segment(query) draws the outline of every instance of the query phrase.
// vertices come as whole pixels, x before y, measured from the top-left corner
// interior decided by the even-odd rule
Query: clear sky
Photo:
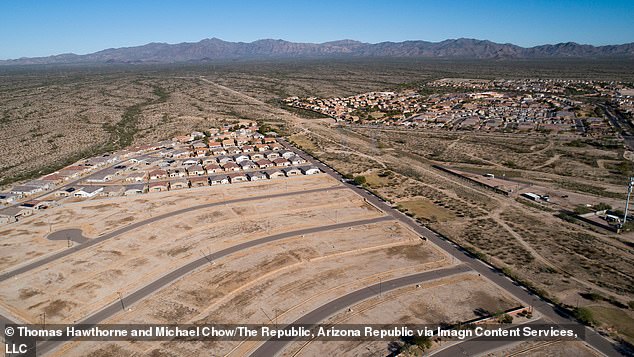
[[[210,0],[0,0],[0,59],[40,56],[72,52],[80,55],[108,48],[140,45],[152,42],[196,42],[205,38],[217,37],[224,40],[248,42],[265,38],[282,39],[297,42],[323,42],[341,39],[352,39],[368,42],[415,40],[439,41],[459,37],[482,39],[525,46],[573,41],[586,44],[601,45],[634,42],[634,0],[430,0],[355,1],[337,0],[258,0],[215,1]]]

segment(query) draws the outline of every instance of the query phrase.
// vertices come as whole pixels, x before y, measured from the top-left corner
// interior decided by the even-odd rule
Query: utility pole
[[[275,323],[271,318],[264,310],[261,306],[260,309],[265,315],[269,320],[269,322],[277,327],[277,312],[276,310]]]
[[[126,311],[125,310],[125,306],[123,301],[122,294],[121,292],[117,292],[117,293],[119,297],[120,302],[122,307],[122,310]]]
[[[627,218],[629,206],[630,196],[631,195],[634,184],[634,177],[630,177],[630,180],[628,186],[628,191],[627,195],[625,208],[624,213],[623,221],[623,225],[627,222]]]

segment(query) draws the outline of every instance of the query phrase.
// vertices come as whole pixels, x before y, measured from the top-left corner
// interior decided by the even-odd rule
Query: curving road
[[[426,227],[420,225],[415,221],[402,213],[394,209],[384,201],[367,190],[349,183],[343,184],[352,189],[363,198],[381,209],[387,214],[411,228],[421,236],[428,239],[455,258],[478,273],[487,278],[517,298],[530,306],[554,323],[559,324],[580,324],[563,309],[550,304],[543,300],[538,296],[530,292],[524,287],[508,278],[500,271],[479,260],[457,245],[440,236]],[[586,333],[585,342],[593,348],[606,356],[622,356],[621,352],[613,342],[600,335],[593,329],[585,327]],[[290,145],[284,139],[278,140],[288,149],[293,151],[317,166],[323,171],[338,180],[344,180],[340,174],[314,157]],[[487,351],[499,348],[510,343],[502,341],[493,341],[488,347]],[[457,348],[454,352],[460,352]]]
[[[121,301],[115,301],[96,312],[92,315],[76,324],[92,326],[118,313],[122,310],[122,305],[129,306],[138,302],[157,291],[199,268],[212,263],[214,259],[218,259],[240,251],[246,249],[288,238],[314,233],[382,222],[392,220],[391,216],[382,216],[375,218],[341,223],[298,230],[269,236],[238,244],[222,250],[202,257],[176,269],[154,281],[144,286],[127,296],[123,297]],[[46,341],[37,346],[38,353],[45,353],[57,347],[65,341]]]
[[[0,282],[7,280],[20,274],[24,273],[65,257],[74,253],[90,247],[135,229],[154,222],[193,211],[213,207],[236,203],[245,202],[253,200],[261,200],[307,193],[312,193],[331,190],[342,189],[345,187],[339,186],[323,188],[308,190],[297,192],[286,192],[262,196],[248,197],[193,206],[159,215],[145,220],[134,223],[85,242],[81,245],[77,245],[20,267],[0,274]],[[80,230],[66,230],[53,233],[48,236],[49,239],[60,239],[64,240],[69,239],[76,241],[81,241],[83,237]]]
[[[313,326],[347,307],[351,306],[375,296],[385,292],[426,281],[439,279],[457,274],[471,271],[470,268],[464,265],[460,265],[449,268],[441,269],[419,273],[397,278],[366,287],[353,292],[336,299],[314,310],[294,321],[292,324],[297,324]],[[294,341],[286,341],[275,338],[266,341],[250,355],[257,357],[267,357],[274,356],[280,352],[289,344]]]

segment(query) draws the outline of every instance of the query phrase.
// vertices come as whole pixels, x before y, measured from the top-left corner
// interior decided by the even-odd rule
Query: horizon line
[[[102,51],[131,48],[140,47],[153,44],[171,45],[188,44],[195,44],[207,40],[217,40],[229,43],[236,43],[251,44],[261,41],[280,41],[301,44],[309,44],[322,45],[337,42],[349,41],[369,45],[373,45],[385,43],[425,42],[432,43],[441,43],[446,41],[469,40],[487,42],[503,45],[511,45],[526,49],[544,46],[554,46],[564,44],[573,44],[583,46],[601,47],[614,46],[621,46],[630,44],[634,44],[634,41],[615,44],[606,44],[596,45],[571,41],[551,43],[545,43],[532,46],[523,46],[510,42],[496,42],[491,40],[466,37],[450,38],[438,41],[432,41],[420,39],[414,39],[398,41],[390,41],[368,42],[348,38],[331,40],[322,42],[291,41],[279,38],[262,38],[248,42],[246,41],[228,41],[214,36],[214,37],[203,38],[197,41],[163,42],[159,42],[153,41],[140,44],[115,47],[107,47],[95,51],[83,53],[67,52],[36,56],[25,56],[10,58],[0,58],[0,61],[15,61],[27,59],[45,58],[58,56],[71,55],[82,56],[97,53]]]

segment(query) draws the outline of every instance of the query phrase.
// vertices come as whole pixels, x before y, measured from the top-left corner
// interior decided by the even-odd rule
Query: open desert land
[[[367,187],[405,212],[460,244],[553,301],[569,306],[589,306],[595,302],[582,297],[598,293],[604,306],[614,311],[625,308],[626,316],[631,319],[627,306],[634,296],[632,273],[634,255],[631,233],[618,235],[600,228],[566,221],[557,215],[560,210],[572,211],[578,206],[608,204],[620,209],[624,204],[627,171],[619,172],[590,163],[602,157],[625,162],[620,153],[586,144],[586,151],[581,152],[576,143],[571,146],[555,138],[548,144],[549,138],[491,138],[485,135],[383,130],[379,128],[327,128],[323,125],[313,123],[312,128],[290,136],[290,140],[350,177],[364,176]],[[537,193],[550,194],[554,202],[550,204],[535,204],[516,195],[504,196],[436,169],[431,165],[447,165],[460,168],[512,178],[508,185],[521,184],[541,188]],[[567,154],[565,167],[572,173],[559,172],[543,162],[553,161],[552,156],[544,155],[538,160],[540,152],[551,148]],[[629,331],[625,323],[616,328],[613,320],[598,317],[598,324],[609,330]],[[448,150],[453,156],[439,160]],[[461,144],[460,151],[453,148]],[[509,164],[509,159],[519,164]]]
[[[251,119],[283,128],[291,124],[290,115],[325,118],[312,112],[298,110],[282,105],[281,100],[291,95],[324,97],[345,96],[375,90],[394,90],[419,86],[420,83],[450,76],[463,76],[469,78],[523,78],[528,77],[555,78],[559,77],[627,81],[633,77],[625,64],[607,61],[587,62],[581,61],[573,66],[548,61],[536,63],[491,63],[484,61],[403,60],[396,59],[366,60],[342,60],[331,61],[320,60],[223,63],[206,65],[152,66],[59,67],[54,69],[31,67],[3,67],[0,71],[0,130],[0,185],[34,177],[71,163],[80,158],[119,148],[161,140],[174,135],[215,126],[226,120]]]
[[[2,184],[39,175],[76,159],[91,154],[146,143],[240,119],[256,120],[262,128],[275,130],[291,142],[348,177],[364,177],[362,185],[418,221],[447,237],[554,303],[567,308],[584,307],[594,312],[593,324],[612,336],[634,341],[631,306],[634,299],[632,232],[617,234],[573,220],[561,212],[572,211],[582,206],[606,204],[622,210],[628,176],[632,175],[631,152],[612,140],[540,133],[533,135],[433,130],[406,130],[388,127],[364,127],[341,124],[317,114],[284,106],[280,100],[289,96],[341,97],[362,92],[419,88],[421,82],[448,77],[479,78],[572,78],[631,80],[631,72],[618,63],[596,62],[564,66],[560,63],[501,63],[458,61],[340,61],[328,62],[249,63],[153,68],[139,67],[133,72],[115,68],[98,75],[93,69],[71,70],[35,77],[23,72],[3,74],[11,80],[0,93],[2,103],[13,103],[0,124],[4,136],[13,133],[2,152]],[[131,198],[91,200],[80,203],[68,203],[4,229],[7,234],[2,243],[15,249],[0,251],[4,272],[26,260],[36,260],[68,247],[67,240],[50,241],[45,238],[49,231],[78,227],[89,240],[192,203],[205,204],[223,200],[236,195],[204,197],[190,192],[221,192],[239,186],[245,196],[265,183],[224,186],[147,195]],[[173,232],[177,238],[138,261],[144,246],[132,247],[136,253],[126,253],[127,266],[142,265],[130,280],[116,278],[120,288],[133,289],[146,273],[158,276],[166,271],[157,258],[173,249],[170,262],[180,263],[205,255],[197,248],[206,241],[204,225],[230,219],[236,225],[250,219],[239,215],[240,208],[253,213],[254,202],[230,203],[228,210],[217,207],[182,215],[183,220],[171,225],[160,222],[123,234],[80,253],[85,261],[90,250],[105,260],[98,263],[104,273],[108,251],[128,251],[126,236],[142,232],[138,238],[148,243],[157,232]],[[381,214],[361,202],[346,216],[324,203],[304,206],[300,210],[289,212],[280,225],[275,212],[260,212],[263,226],[245,225],[260,232],[262,228],[283,231],[287,224],[334,224],[345,219],[360,220]],[[80,119],[71,109],[80,106],[105,108],[89,139],[76,133],[69,123]],[[433,164],[477,174],[494,173],[497,185],[513,191],[508,197],[438,169]],[[49,303],[36,294],[25,299],[32,303],[19,302],[19,291],[11,291],[5,298],[20,304],[15,312],[35,321]],[[290,192],[335,185],[330,178],[287,178]],[[220,229],[235,236],[235,240],[208,246],[212,251],[247,239],[229,224]],[[73,301],[78,306],[56,309],[59,320],[71,321],[73,308],[88,311],[87,304]],[[524,191],[550,195],[551,203],[535,203],[518,196]],[[23,96],[43,95],[26,108],[10,87],[17,83]],[[88,83],[104,97],[101,104],[79,94]],[[106,302],[117,295],[96,286],[93,301]],[[35,130],[36,134],[26,150],[11,141]],[[47,108],[52,93],[82,102],[58,101],[59,108]],[[285,182],[273,183],[261,192],[284,192]],[[288,197],[271,199],[282,207],[295,201]],[[63,272],[67,287],[82,283]],[[46,284],[45,279],[25,274],[34,284]],[[304,194],[320,201],[324,192]],[[120,101],[115,95],[124,96],[129,87],[132,94]],[[326,195],[347,195],[334,189]],[[192,236],[198,247],[186,245]],[[439,91],[424,87],[422,91],[429,94]],[[290,185],[305,181],[304,189]],[[54,156],[43,153],[41,147],[54,152]],[[163,205],[152,196],[174,204]],[[97,252],[102,245],[113,246]],[[132,348],[128,343],[118,348]]]

